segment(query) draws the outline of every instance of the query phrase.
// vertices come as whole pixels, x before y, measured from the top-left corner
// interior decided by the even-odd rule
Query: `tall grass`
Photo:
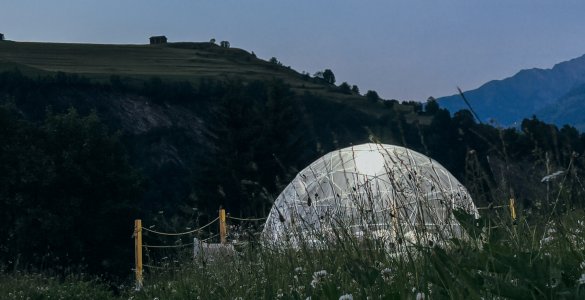
[[[483,209],[479,218],[460,209],[453,212],[465,235],[439,235],[439,240],[432,243],[426,238],[424,225],[411,241],[395,239],[389,245],[388,240],[367,230],[358,236],[348,227],[329,227],[307,235],[297,231],[294,241],[282,247],[250,241],[237,247],[237,251],[191,259],[189,253],[184,253],[182,264],[162,269],[152,269],[146,275],[146,284],[142,290],[127,293],[136,299],[398,299],[585,299],[585,213],[566,192],[568,182],[579,180],[576,173],[570,171],[571,162],[564,175],[549,183],[545,193],[541,193],[534,203],[547,201],[547,205],[523,208],[521,204],[517,207],[517,219],[512,218],[508,202],[513,193],[506,182],[499,181],[489,186],[487,191],[492,202]],[[483,175],[480,169],[476,171],[478,182]],[[429,199],[416,199],[423,204]],[[471,185],[483,183],[467,182]]]
[[[437,244],[431,247],[418,247],[407,256],[390,254],[382,247],[370,247],[377,242],[344,236],[345,242],[333,244],[323,248],[306,247],[274,249],[248,244],[232,255],[216,256],[192,260],[176,268],[153,270],[146,274],[146,283],[143,290],[127,294],[139,299],[297,299],[338,299],[344,295],[351,295],[355,299],[414,299],[418,296],[434,299],[581,299],[585,294],[585,237],[582,211],[574,211],[551,223],[530,224],[522,217],[515,226],[510,222],[497,222],[488,218],[481,219],[479,225],[475,222],[466,223],[470,234],[478,234],[479,240],[454,240],[448,249]]]
[[[55,277],[45,274],[25,273],[17,272],[8,274],[3,271],[0,275],[0,299],[6,300],[27,299],[61,299],[65,300],[72,299],[118,299],[107,284],[97,279],[88,279],[78,275],[72,275],[66,278],[61,278]]]
[[[546,204],[529,207],[517,206],[517,219],[512,219],[508,205],[512,192],[504,179],[486,186],[482,177],[486,176],[470,156],[468,163],[474,175],[466,184],[471,189],[483,189],[477,204],[486,204],[479,219],[463,210],[452,211],[464,235],[440,235],[440,240],[430,243],[425,237],[424,227],[416,227],[423,231],[410,241],[395,239],[391,241],[366,229],[360,236],[347,227],[330,227],[316,235],[321,243],[315,244],[313,234],[309,240],[299,234],[297,244],[280,247],[260,242],[260,232],[250,233],[244,230],[231,234],[239,239],[234,251],[204,255],[194,258],[190,248],[174,251],[145,271],[144,288],[136,291],[130,282],[115,294],[103,282],[76,277],[56,278],[40,275],[2,272],[0,279],[0,298],[5,299],[280,299],[585,299],[585,211],[576,204],[568,189],[581,188],[579,175],[571,170],[572,160],[562,175],[546,183],[547,188],[531,202]],[[425,198],[416,200],[425,203]]]

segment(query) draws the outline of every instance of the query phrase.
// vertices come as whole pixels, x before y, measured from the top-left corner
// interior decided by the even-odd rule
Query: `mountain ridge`
[[[551,69],[534,68],[521,70],[512,76],[499,80],[492,80],[475,89],[466,91],[465,94],[470,104],[480,117],[482,121],[493,121],[505,126],[510,126],[533,115],[546,117],[546,110],[551,108],[566,94],[574,88],[585,82],[585,55],[555,64]],[[438,98],[440,105],[453,113],[459,110],[468,109],[458,94]],[[563,120],[557,120],[557,124],[562,125]]]

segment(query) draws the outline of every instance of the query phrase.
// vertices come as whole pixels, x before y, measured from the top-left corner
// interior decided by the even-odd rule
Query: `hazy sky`
[[[343,81],[358,85],[362,92],[375,89],[384,99],[425,100],[430,96],[438,97],[453,94],[458,86],[465,90],[472,89],[491,79],[501,79],[512,75],[524,68],[550,68],[556,63],[585,54],[585,1],[529,0],[445,0],[441,1],[311,0],[164,0],[50,0],[0,0],[0,30],[8,39],[20,41],[112,43],[146,43],[149,36],[165,34],[171,41],[207,41],[211,38],[230,41],[232,46],[255,52],[261,58],[268,59],[273,56],[300,72],[307,71],[311,73],[328,68],[332,69],[339,83]]]

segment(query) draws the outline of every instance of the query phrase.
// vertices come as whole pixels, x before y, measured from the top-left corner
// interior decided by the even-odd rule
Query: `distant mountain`
[[[538,118],[547,122],[556,124],[560,126],[567,124],[574,126],[581,131],[585,131],[585,82],[584,84],[578,85],[556,101],[537,111],[535,114]]]
[[[557,64],[551,69],[536,69],[522,70],[513,76],[502,80],[493,80],[476,89],[464,92],[466,97],[482,121],[493,120],[502,125],[509,126],[533,115],[560,125],[567,123],[579,126],[581,130],[585,129],[585,115],[576,113],[572,115],[567,115],[572,109],[583,112],[585,108],[585,102],[580,100],[585,100],[585,55],[578,58]],[[460,95],[455,95],[438,98],[440,106],[446,108],[453,113],[467,108]],[[579,109],[576,105],[581,105],[583,109]]]

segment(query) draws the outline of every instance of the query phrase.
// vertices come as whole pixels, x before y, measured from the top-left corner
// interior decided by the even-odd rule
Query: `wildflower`
[[[311,283],[311,286],[314,288],[320,283],[324,281],[328,274],[326,270],[319,270],[321,271],[314,272],[313,275],[313,279]]]
[[[160,214],[164,214],[164,212],[165,211],[161,210],[157,212]]]
[[[580,263],[580,268],[583,270],[585,270],[585,261],[584,261]]]
[[[556,278],[551,278],[550,284],[549,282],[548,284],[547,282],[546,287],[555,288],[558,286],[559,282]]]
[[[302,267],[297,267],[293,270],[297,273],[301,273],[303,271]]]
[[[578,284],[581,285],[585,284],[585,273],[581,274],[581,276],[577,281]]]
[[[416,299],[417,300],[425,300],[426,298],[426,297],[425,293],[419,292],[418,294],[417,292]]]
[[[554,239],[553,237],[549,236],[550,237],[546,237],[540,240],[540,242],[541,246],[542,246],[549,243],[553,241]]]
[[[353,296],[350,294],[345,294],[341,296],[340,295],[339,300],[353,300]]]
[[[384,281],[389,282],[391,282],[393,279],[393,273],[391,269],[390,268],[386,268],[380,271],[381,275]]]

